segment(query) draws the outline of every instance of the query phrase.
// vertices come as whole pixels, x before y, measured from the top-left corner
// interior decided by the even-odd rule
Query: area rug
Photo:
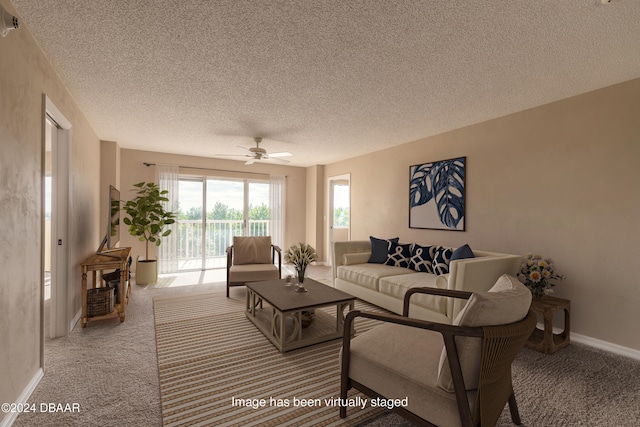
[[[363,409],[349,409],[347,418],[339,419],[339,408],[333,399],[339,398],[340,379],[339,372],[339,351],[342,344],[340,339],[281,354],[244,315],[244,301],[226,298],[220,291],[179,296],[154,298],[154,316],[163,426],[189,425],[200,426],[210,425],[221,426],[250,425],[273,426],[355,426],[379,415],[382,410],[368,406]],[[358,334],[376,326],[376,321],[358,318],[355,325]],[[356,309],[379,311],[381,309],[356,300]],[[351,389],[349,396],[352,402],[359,402],[358,397],[365,399],[363,395]]]

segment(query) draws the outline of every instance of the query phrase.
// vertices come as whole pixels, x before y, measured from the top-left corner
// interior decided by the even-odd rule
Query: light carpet
[[[243,302],[225,298],[223,293],[210,292],[190,295],[154,298],[154,313],[163,426],[192,425],[230,426],[235,425],[288,426],[344,426],[357,425],[380,414],[379,408],[351,409],[346,419],[339,419],[339,407],[331,400],[339,397],[340,382],[339,367],[339,351],[342,344],[340,339],[281,354],[245,316]],[[364,332],[379,323],[368,319],[356,319],[356,333]],[[377,307],[358,301],[355,308],[380,311]],[[366,397],[352,389],[348,398]]]

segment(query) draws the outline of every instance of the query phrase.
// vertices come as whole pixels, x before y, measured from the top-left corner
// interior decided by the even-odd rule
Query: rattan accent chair
[[[511,365],[535,327],[536,317],[529,309],[532,295],[515,277],[503,275],[489,292],[475,293],[429,288],[412,288],[405,295],[403,316],[359,311],[351,311],[346,317],[341,355],[341,399],[346,402],[349,389],[355,388],[372,398],[396,399],[397,405],[393,410],[418,425],[431,426],[494,426],[506,404],[509,404],[512,421],[516,424],[521,424],[512,384]],[[468,299],[467,303],[452,325],[442,324],[409,318],[409,299],[416,293],[428,294],[432,298],[448,297]],[[356,337],[350,337],[351,325],[357,317],[376,319],[384,323]],[[341,406],[340,417],[346,417],[347,407]],[[406,407],[399,404],[408,398]]]
[[[227,257],[226,296],[229,297],[229,288],[235,286],[243,286],[250,282],[281,279],[282,263],[281,249],[271,243],[271,236],[236,236],[234,239],[234,244],[226,249]],[[275,264],[277,255],[277,265]]]

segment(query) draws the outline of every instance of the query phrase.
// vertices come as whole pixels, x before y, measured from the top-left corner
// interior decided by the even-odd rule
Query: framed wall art
[[[409,228],[436,229],[465,231],[465,179],[466,157],[450,159],[410,166],[410,191]]]

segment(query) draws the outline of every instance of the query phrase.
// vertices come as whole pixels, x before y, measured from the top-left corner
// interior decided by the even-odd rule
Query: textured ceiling
[[[611,4],[601,5],[599,0],[368,1],[338,0],[227,1],[185,0],[11,0],[22,22],[30,29],[100,138],[115,141],[125,148],[212,157],[219,153],[244,154],[236,145],[252,146],[252,136],[263,136],[266,151],[291,151],[291,165],[304,166],[325,164],[411,141],[628,80],[640,77],[640,0],[612,0]]]

